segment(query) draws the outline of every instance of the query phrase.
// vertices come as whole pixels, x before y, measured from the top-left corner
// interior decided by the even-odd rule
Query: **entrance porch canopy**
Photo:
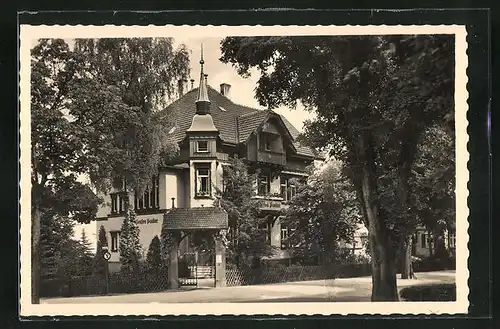
[[[222,209],[214,207],[198,207],[194,208],[174,208],[164,214],[164,218],[162,230],[169,231],[178,235],[182,232],[187,232],[183,235],[186,236],[193,231],[213,231],[226,230],[228,227],[228,214]],[[215,271],[215,287],[222,287],[226,285],[225,262],[225,248],[221,236],[214,236],[215,240],[215,254],[216,258]],[[169,263],[168,267],[170,288],[175,289],[179,287],[178,260],[178,253],[179,243],[182,237],[178,236],[174,240],[170,247],[169,254]]]
[[[214,207],[196,207],[194,208],[174,208],[164,214],[163,228],[167,230],[180,230],[184,231],[191,230],[207,230],[214,229],[219,230],[228,228],[228,214],[222,209]]]

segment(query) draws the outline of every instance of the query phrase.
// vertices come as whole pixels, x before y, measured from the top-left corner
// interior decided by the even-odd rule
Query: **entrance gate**
[[[192,252],[180,255],[179,260],[178,274],[179,282],[180,286],[198,286],[198,274],[197,276],[198,268],[198,258],[196,253]]]
[[[199,286],[201,280],[203,284],[210,280],[213,282],[213,286],[218,287],[223,287],[226,285],[225,266],[226,231],[228,227],[228,215],[224,210],[219,207],[204,207],[182,208],[173,207],[169,211],[165,213],[162,226],[162,232],[168,242],[169,265],[168,269],[169,285],[170,289],[177,289],[179,285],[186,286]],[[211,271],[214,267],[203,262],[205,266],[203,271],[198,269],[200,263],[198,258],[193,251],[205,251],[208,250],[213,250],[212,255],[215,254],[215,257],[208,257],[211,264],[215,263],[215,270]],[[192,243],[183,239],[195,233]],[[207,273],[204,278],[211,277],[212,279],[197,279],[203,275],[201,272]],[[210,244],[201,243],[196,240],[204,240]],[[196,237],[196,233],[200,233],[198,239]]]

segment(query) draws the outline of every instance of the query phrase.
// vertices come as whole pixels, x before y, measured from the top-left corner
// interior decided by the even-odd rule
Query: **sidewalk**
[[[109,296],[96,296],[42,299],[41,303],[50,304],[62,304],[69,303],[73,304],[94,303],[189,303],[267,302],[336,302],[361,301],[365,302],[370,301],[371,291],[371,277],[361,277],[357,278],[346,278],[330,280],[307,281],[260,285],[219,288],[207,288],[177,291],[169,291],[149,293],[115,295]],[[407,280],[398,279],[398,290],[410,285],[437,283],[455,283],[455,271],[440,271],[438,272],[416,273],[417,279]]]

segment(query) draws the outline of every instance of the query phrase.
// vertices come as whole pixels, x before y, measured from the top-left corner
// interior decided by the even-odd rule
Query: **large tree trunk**
[[[417,151],[418,137],[421,133],[421,129],[418,129],[411,123],[406,129],[406,138],[402,140],[401,149],[399,156],[398,169],[398,195],[403,211],[402,223],[400,224],[401,240],[402,238],[399,256],[399,263],[401,274],[401,279],[407,279],[412,278],[412,237],[416,228],[416,219],[414,214],[412,213],[409,198],[409,193],[411,193],[409,181],[412,166]]]
[[[358,140],[358,154],[362,164],[357,181],[358,185],[357,190],[359,191],[358,196],[361,202],[362,213],[369,230],[370,247],[372,252],[372,301],[399,301],[396,279],[395,253],[384,222],[380,212],[380,208],[378,200],[376,179],[375,158],[369,135],[363,133]]]
[[[377,239],[373,236],[371,236],[370,241],[372,249],[377,251],[372,252],[372,292],[371,301],[398,301],[399,297],[397,288],[396,269],[393,253],[390,246],[386,243],[375,243]]]
[[[412,238],[410,235],[406,240],[402,247],[400,257],[401,275],[401,279],[409,279],[413,278],[412,275],[412,243]]]
[[[39,304],[40,300],[40,278],[41,274],[40,253],[40,221],[41,213],[39,207],[35,204],[32,208],[31,238],[31,296],[32,304]]]

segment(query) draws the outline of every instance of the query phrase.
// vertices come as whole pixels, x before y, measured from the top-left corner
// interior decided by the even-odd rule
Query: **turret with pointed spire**
[[[201,48],[201,52],[200,67],[201,67],[200,72],[200,80],[198,93],[198,97],[196,103],[196,114],[206,114],[210,113],[210,101],[208,97],[207,87],[206,83],[207,79],[206,78],[206,74],[204,74],[204,69],[203,48],[203,44]]]
[[[214,125],[213,120],[210,114],[210,101],[208,96],[207,83],[207,74],[204,73],[203,44],[201,47],[201,58],[199,63],[201,67],[200,72],[200,79],[198,92],[198,96],[196,102],[196,113],[193,118],[192,123],[190,127],[186,132],[209,132],[207,131],[217,132],[218,130]]]

